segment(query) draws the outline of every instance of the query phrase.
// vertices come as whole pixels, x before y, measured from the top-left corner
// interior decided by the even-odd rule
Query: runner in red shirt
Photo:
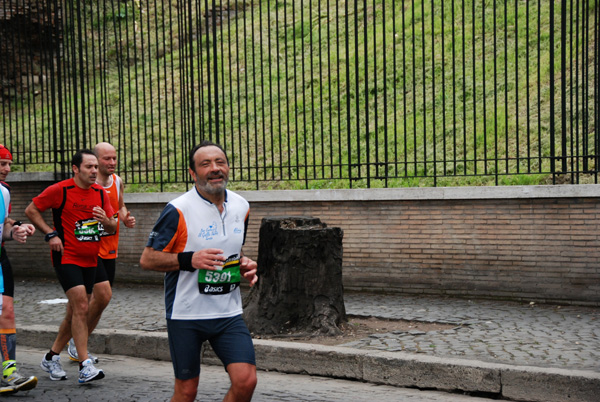
[[[108,305],[112,296],[112,288],[116,271],[116,259],[118,255],[119,231],[119,223],[121,220],[126,228],[135,228],[136,221],[127,208],[123,198],[124,184],[120,177],[115,174],[117,163],[117,151],[110,143],[102,142],[94,146],[94,152],[98,159],[99,164],[96,182],[106,190],[112,206],[116,213],[117,229],[114,234],[102,233],[96,276],[92,294],[89,305],[88,318],[88,333],[91,334],[97,325],[104,310]],[[79,361],[75,343],[73,339],[69,339],[67,351],[71,360]],[[88,352],[88,356],[94,363],[98,363],[99,359]]]
[[[87,326],[88,306],[94,283],[101,232],[115,233],[117,222],[113,217],[115,213],[105,190],[95,183],[98,169],[98,160],[91,150],[81,150],[74,155],[72,161],[73,178],[65,180],[50,186],[34,199],[26,209],[26,214],[32,223],[43,232],[52,252],[52,261],[58,278],[68,299],[67,312],[50,352],[46,354],[41,363],[42,369],[50,374],[52,380],[66,380],[66,374],[62,368],[59,355],[66,345],[70,337],[68,329],[70,327],[77,346],[77,351],[80,358],[79,383],[83,383],[103,378],[103,371],[95,368],[87,352],[88,331]],[[52,208],[54,229],[46,223],[42,215],[43,211]]]

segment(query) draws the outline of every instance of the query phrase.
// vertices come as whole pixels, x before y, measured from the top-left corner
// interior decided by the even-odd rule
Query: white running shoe
[[[80,384],[86,383],[91,381],[98,380],[104,378],[103,370],[95,368],[91,359],[87,359],[82,363],[82,367],[79,372],[79,378],[78,380]]]
[[[70,360],[74,361],[79,362],[79,360],[77,351],[73,338],[71,338],[68,343],[67,348],[67,350]],[[91,359],[94,364],[97,364],[99,361],[98,357],[94,356],[88,352],[88,358]]]
[[[62,368],[60,361],[60,355],[54,355],[51,360],[46,360],[45,355],[42,359],[40,366],[42,369],[50,374],[50,379],[54,381],[63,380],[67,380],[66,372]]]

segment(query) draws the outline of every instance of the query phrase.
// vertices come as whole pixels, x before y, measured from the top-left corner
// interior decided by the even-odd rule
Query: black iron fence
[[[103,141],[111,141],[118,149],[119,171],[130,188],[169,190],[189,181],[186,164],[188,150],[204,138],[219,142],[228,150],[234,188],[336,188],[597,182],[599,165],[600,11],[597,1],[385,0],[358,1],[314,0],[263,1],[191,0],[166,1],[152,0],[2,0],[0,8],[1,139],[15,154],[14,168],[26,171],[53,170],[67,174],[73,151]]]

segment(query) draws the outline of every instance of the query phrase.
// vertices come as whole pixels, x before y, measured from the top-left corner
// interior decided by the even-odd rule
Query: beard
[[[227,187],[228,179],[225,175],[215,176],[209,177],[209,179],[220,178],[224,181],[216,185],[211,183],[207,180],[203,180],[197,179],[196,181],[196,185],[198,189],[212,195],[217,195],[223,193]]]

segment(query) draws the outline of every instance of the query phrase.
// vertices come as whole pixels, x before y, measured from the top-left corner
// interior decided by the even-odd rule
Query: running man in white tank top
[[[208,340],[228,372],[231,382],[231,386],[225,399],[244,401],[251,399],[257,382],[254,350],[250,334],[242,318],[242,305],[239,284],[242,276],[254,286],[258,278],[256,262],[243,255],[242,250],[246,234],[249,210],[249,203],[240,196],[226,189],[229,170],[228,160],[222,148],[214,143],[204,142],[191,150],[189,171],[196,184],[193,188],[167,205],[155,225],[141,257],[140,264],[143,269],[165,272],[165,301],[170,350],[176,379],[173,400],[191,401],[195,399],[199,382],[201,344]]]

